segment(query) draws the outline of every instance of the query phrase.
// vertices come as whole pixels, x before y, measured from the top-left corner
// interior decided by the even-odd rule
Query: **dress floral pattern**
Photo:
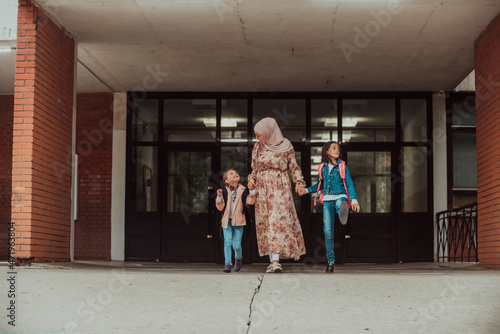
[[[248,181],[253,180],[256,186],[256,194],[255,211],[257,240],[260,257],[271,254],[280,254],[280,258],[287,259],[291,258],[298,260],[300,256],[306,253],[304,240],[301,227],[296,212],[293,199],[290,178],[298,185],[305,187],[305,183],[301,170],[296,161],[294,149],[287,152],[275,152],[268,149],[258,141],[252,150],[252,172],[248,177]],[[290,168],[290,176],[287,169]]]

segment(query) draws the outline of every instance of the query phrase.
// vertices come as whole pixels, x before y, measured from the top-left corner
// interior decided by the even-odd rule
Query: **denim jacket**
[[[325,195],[347,195],[344,186],[343,181],[340,176],[339,165],[342,159],[337,159],[337,163],[332,169],[330,173],[329,171],[328,162],[324,162],[323,161],[324,165],[321,172],[323,177],[320,189],[318,189],[319,179],[317,183],[312,186],[307,188],[308,193],[315,193],[318,191],[323,190]],[[345,165],[345,180],[349,195],[350,200],[357,199],[357,197],[353,182],[348,169]]]

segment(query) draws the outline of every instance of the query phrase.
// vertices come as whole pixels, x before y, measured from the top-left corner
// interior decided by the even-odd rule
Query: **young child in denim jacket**
[[[345,183],[348,193],[346,191],[343,180],[340,175],[339,165],[342,160],[340,158],[340,148],[338,143],[333,141],[326,142],[322,149],[322,161],[324,165],[321,171],[322,178],[320,187],[320,181],[311,187],[297,189],[297,193],[301,196],[307,193],[315,193],[319,191],[323,191],[323,219],[326,251],[328,263],[326,268],[326,272],[333,273],[334,269],[335,256],[334,251],[334,209],[337,211],[342,225],[346,225],[349,211],[348,196],[352,204],[352,209],[357,212],[361,211],[357,199],[357,195],[350,175],[347,166],[345,166]]]
[[[240,177],[236,170],[230,169],[223,174],[223,180],[226,184],[227,195],[225,197],[223,189],[217,189],[216,207],[219,211],[223,211],[223,215],[221,220],[221,224],[223,229],[225,265],[223,272],[230,273],[232,264],[232,249],[234,250],[235,256],[235,262],[234,271],[239,272],[242,266],[242,246],[241,246],[244,227],[247,225],[246,215],[249,215],[245,205],[254,205],[255,201],[255,190],[250,191],[245,187],[240,184]],[[230,205],[225,204],[230,202]]]

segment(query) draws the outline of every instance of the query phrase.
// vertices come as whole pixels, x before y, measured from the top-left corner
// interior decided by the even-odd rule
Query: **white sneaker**
[[[276,273],[282,272],[282,267],[280,263],[274,263],[272,264],[273,266],[273,272]]]
[[[273,273],[274,271],[274,267],[272,263],[267,267],[266,272],[267,273]]]

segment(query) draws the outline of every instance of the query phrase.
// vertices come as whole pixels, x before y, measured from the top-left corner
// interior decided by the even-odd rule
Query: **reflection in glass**
[[[453,102],[452,106],[453,114],[453,124],[468,125],[476,125],[476,112],[475,99],[475,95],[471,95],[466,98],[462,101],[457,101]]]
[[[348,152],[348,166],[357,194],[357,199],[361,207],[362,213],[387,213],[391,212],[391,156],[390,152]]]
[[[346,99],[342,101],[343,110],[342,119],[342,129],[349,131],[349,136],[343,138],[344,141],[357,142],[391,142],[395,141],[395,100],[389,99]]]
[[[207,213],[209,204],[208,200],[208,188],[210,180],[211,164],[211,152],[174,152],[168,152],[167,165],[168,163],[167,186],[167,212],[171,213],[180,212],[187,212],[190,214]]]
[[[131,185],[133,189],[130,192],[133,205],[137,212],[153,212],[157,211],[157,194],[158,184],[157,180],[158,174],[157,167],[158,151],[156,147],[136,146],[132,148],[132,171],[131,175],[132,179]]]
[[[158,100],[144,99],[146,100],[135,101],[132,105],[132,141],[156,141],[158,138]]]
[[[240,183],[245,186],[247,185],[247,178],[248,174],[247,165],[247,152],[248,152],[246,147],[221,147],[221,168],[220,175],[219,179],[222,180],[223,175],[227,170],[232,169],[236,170],[240,176]],[[221,183],[221,187],[225,184]]]
[[[206,142],[215,141],[216,133],[216,99],[164,99],[164,121],[165,141],[174,142]]]
[[[401,100],[401,129],[404,142],[422,142],[426,141],[427,135],[427,112],[426,105],[427,101],[423,99],[409,99],[407,100]]]
[[[338,135],[338,123],[337,104],[337,100],[326,100],[311,100],[311,142],[324,142],[332,140],[337,141]]]
[[[402,212],[427,212],[427,148],[423,147],[403,147],[402,158],[403,163],[402,170],[402,175],[403,181],[402,188]]]
[[[253,122],[254,124],[266,117],[271,117],[275,119],[280,127],[285,138],[286,138],[293,142],[300,142],[305,141],[306,137],[305,122],[305,100],[279,99],[258,99],[253,101]]]
[[[247,114],[247,100],[241,99],[232,99],[224,100],[221,101],[222,112],[221,110],[221,128],[222,126],[221,139],[222,142],[247,142],[247,125],[248,121]]]
[[[458,187],[477,188],[477,163],[476,140],[476,133],[453,133],[453,167],[454,187]]]

